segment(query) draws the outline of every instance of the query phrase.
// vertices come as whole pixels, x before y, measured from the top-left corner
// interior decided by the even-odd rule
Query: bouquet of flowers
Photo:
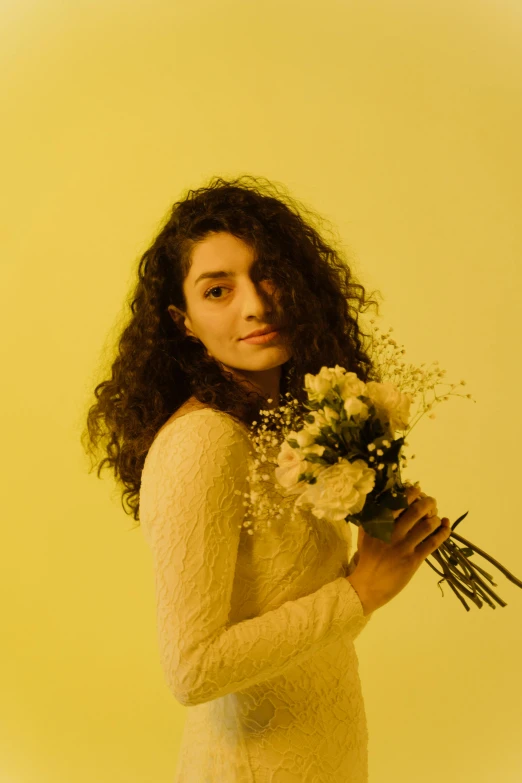
[[[446,401],[457,384],[452,386],[450,392],[426,405],[426,393],[437,386],[436,376],[442,377],[446,371],[428,371],[402,363],[393,365],[394,353],[403,353],[387,333],[380,339],[372,334],[372,344],[379,343],[385,360],[378,365],[381,382],[364,382],[337,364],[335,368],[323,367],[317,375],[307,374],[305,380],[308,414],[301,413],[295,398],[279,409],[261,411],[262,417],[276,417],[275,429],[281,431],[282,443],[265,424],[253,431],[253,443],[262,454],[261,462],[266,462],[265,443],[280,444],[274,475],[287,497],[296,496],[294,508],[308,508],[314,516],[328,523],[344,520],[362,527],[367,534],[389,543],[395,522],[391,511],[407,507],[408,503],[401,478],[401,462],[407,461],[401,450],[407,445],[405,439],[420,418],[442,400]],[[521,588],[522,583],[497,561],[466,539],[455,533],[455,528],[467,517],[467,511],[453,523],[451,536],[431,555],[440,566],[442,571],[426,561],[441,577],[439,584],[446,581],[468,612],[470,608],[460,592],[482,609],[482,599],[494,609],[493,599],[501,606],[507,605],[484,580],[495,586],[492,576],[470,559],[475,554],[482,556]],[[423,410],[414,423],[410,423],[410,406],[421,393],[423,398]],[[256,460],[254,470],[255,477],[261,460]],[[385,356],[390,345],[392,356]]]

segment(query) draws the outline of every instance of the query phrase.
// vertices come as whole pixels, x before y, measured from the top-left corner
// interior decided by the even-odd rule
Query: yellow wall
[[[410,477],[436,498],[442,516],[471,512],[459,529],[522,578],[520,511],[520,404],[522,48],[522,14],[518,2],[464,0],[411,2],[324,0],[91,2],[3,0],[0,29],[2,197],[1,303],[2,365],[2,633],[0,676],[0,781],[7,783],[164,783],[172,780],[185,711],[168,692],[158,661],[151,561],[140,530],[133,531],[108,472],[100,482],[87,469],[79,437],[101,350],[123,307],[137,259],[150,242],[167,210],[186,187],[199,187],[212,175],[256,174],[284,182],[295,196],[329,218],[353,253],[362,282],[383,292],[382,315],[413,363],[438,359],[450,381],[465,379],[478,404],[455,398],[438,407],[436,421],[424,418],[411,437]],[[436,574],[424,564],[404,592],[379,612],[357,642],[370,734],[370,783],[515,782],[522,780],[520,651],[522,592],[496,571],[498,591],[509,606],[466,612],[447,588],[442,599]]]

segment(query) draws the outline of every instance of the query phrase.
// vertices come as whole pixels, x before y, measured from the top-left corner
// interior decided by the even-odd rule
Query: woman
[[[249,428],[263,409],[282,406],[286,392],[304,402],[304,375],[339,363],[365,380],[379,379],[362,345],[356,312],[369,304],[342,257],[283,196],[245,178],[229,181],[218,178],[175,204],[164,227],[141,259],[130,321],[120,339],[111,379],[96,386],[97,403],[88,411],[88,434],[91,446],[97,445],[104,427],[108,441],[106,462],[124,486],[134,518],[139,521],[153,556],[160,659],[170,691],[188,709],[175,783],[358,782],[367,781],[367,727],[354,642],[374,612],[402,589],[426,556],[443,542],[438,536],[426,540],[439,524],[434,501],[413,488],[390,545],[359,534],[359,553],[348,562],[352,526],[328,527],[304,509],[292,517],[271,473],[263,491],[279,500],[279,515],[254,527],[247,521],[243,497],[249,492],[248,467],[252,454]],[[271,332],[262,341],[248,338],[257,330]]]

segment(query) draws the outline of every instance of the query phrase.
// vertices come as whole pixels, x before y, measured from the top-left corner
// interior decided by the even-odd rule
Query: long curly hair
[[[139,261],[135,286],[130,303],[131,318],[123,329],[112,357],[111,377],[99,383],[93,391],[97,401],[88,408],[86,427],[81,436],[83,448],[92,456],[91,473],[98,464],[98,479],[104,466],[113,469],[116,481],[123,487],[122,507],[139,522],[139,492],[144,459],[159,429],[182,404],[192,397],[215,409],[227,412],[250,427],[268,401],[262,395],[248,390],[210,356],[200,341],[188,335],[173,319],[167,309],[170,303],[184,313],[188,310],[182,286],[191,266],[191,255],[196,244],[215,232],[228,232],[246,242],[254,251],[257,278],[272,278],[280,295],[274,303],[274,323],[284,323],[291,341],[292,357],[283,365],[280,383],[281,405],[287,392],[302,404],[307,398],[303,387],[306,373],[316,374],[324,366],[341,365],[364,381],[379,380],[378,371],[363,348],[358,313],[378,304],[374,299],[367,300],[364,287],[357,282],[344,258],[344,251],[331,240],[329,245],[312,224],[318,217],[267,180],[246,175],[234,179],[212,178],[207,186],[189,192],[172,207],[159,233]],[[98,452],[103,441],[106,456],[98,462]]]

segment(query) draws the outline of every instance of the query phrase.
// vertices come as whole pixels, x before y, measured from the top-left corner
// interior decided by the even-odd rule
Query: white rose
[[[311,401],[321,402],[331,389],[332,387],[332,382],[328,375],[321,371],[319,374],[315,376],[309,373],[305,374],[305,388]]]
[[[283,481],[287,477],[289,482],[291,478],[296,483],[290,484],[282,484],[285,490],[285,496],[297,495],[301,495],[309,485],[305,478],[298,482],[299,475],[306,473],[307,474],[317,477],[325,468],[325,466],[317,463],[309,463],[305,460],[302,460],[299,467],[294,476],[289,475],[288,477],[283,476]],[[279,482],[278,476],[280,469],[276,468],[274,472]]]
[[[343,406],[346,413],[347,418],[350,418],[350,416],[359,416],[362,420],[366,420],[369,415],[369,409],[367,405],[361,400],[356,397],[351,397],[346,399]]]
[[[316,484],[307,485],[305,490],[296,500],[295,506],[310,507],[313,514],[320,519],[325,518],[333,522],[342,520],[349,514],[356,514],[362,510],[367,496],[375,486],[375,471],[367,466],[365,461],[358,459],[351,463],[344,460],[324,469],[318,474]]]
[[[410,407],[413,400],[409,394],[403,394],[394,384],[386,383],[369,382],[366,386],[366,396],[370,398],[374,404],[378,412],[381,411],[389,418],[392,430],[404,430],[408,426],[410,415]]]
[[[304,448],[312,445],[315,441],[315,435],[307,425],[303,429],[298,432],[293,431],[289,433],[288,438],[296,440],[300,448]]]
[[[303,459],[298,449],[292,448],[285,439],[283,442],[277,458],[278,466],[274,471],[274,475],[281,486],[288,488],[297,484],[299,475],[304,472],[303,467]]]
[[[309,454],[316,454],[322,457],[325,450],[325,446],[314,443],[313,445],[305,447],[303,450],[305,457]],[[319,463],[314,463],[317,464]]]
[[[339,382],[339,392],[344,401],[345,400],[351,397],[357,397],[365,394],[366,384],[358,378],[356,374],[352,372],[347,372]]]
[[[331,368],[323,366],[316,375],[308,374],[305,375],[305,385],[312,399],[320,401],[324,398],[329,391],[343,383],[347,371],[342,367],[336,364],[335,368]]]
[[[327,405],[323,409],[323,414],[328,426],[334,428],[336,423],[339,421],[339,414],[333,409]]]
[[[329,406],[324,406],[326,408],[313,411],[310,412],[314,420],[312,424],[308,423],[305,425],[307,432],[315,438],[322,434],[323,429],[330,428],[336,431],[336,427],[335,425],[339,420],[339,414]]]
[[[310,412],[314,419],[314,422],[311,424],[307,424],[307,430],[315,437],[321,434],[321,431],[330,425],[326,418],[322,410],[316,410]]]
[[[334,368],[327,368],[332,382],[338,385],[342,383],[347,374],[346,369],[337,364]]]

